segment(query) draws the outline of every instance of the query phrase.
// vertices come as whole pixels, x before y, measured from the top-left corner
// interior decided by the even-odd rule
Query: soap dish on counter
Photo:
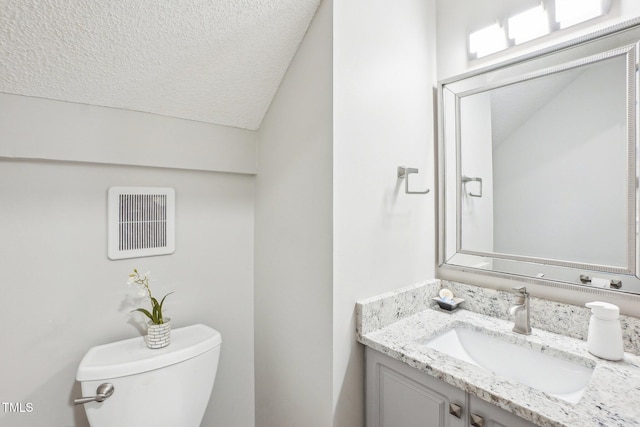
[[[448,299],[443,299],[440,297],[434,297],[433,300],[437,302],[438,306],[443,310],[450,311],[457,309],[459,305],[463,302],[464,302],[464,299],[455,297],[451,299],[447,298]]]

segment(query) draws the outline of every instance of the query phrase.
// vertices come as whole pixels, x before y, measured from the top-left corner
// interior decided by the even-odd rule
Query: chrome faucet
[[[518,333],[526,335],[531,335],[529,300],[529,295],[526,290],[526,287],[522,286],[520,287],[513,287],[514,290],[518,291],[516,303],[508,309],[508,314],[515,317],[515,322],[512,331]]]

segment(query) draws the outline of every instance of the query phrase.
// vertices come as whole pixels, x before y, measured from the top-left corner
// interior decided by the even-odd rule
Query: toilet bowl
[[[147,349],[143,336],[94,347],[87,352],[79,366],[75,379],[81,383],[83,396],[90,397],[98,395],[98,401],[84,403],[85,411],[91,427],[136,427],[145,426],[168,427],[198,427],[202,420],[214,385],[220,353],[221,337],[219,332],[204,325],[194,325],[172,330],[170,346],[160,349]]]

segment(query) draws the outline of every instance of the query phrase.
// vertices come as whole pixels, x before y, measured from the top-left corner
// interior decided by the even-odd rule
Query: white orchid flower
[[[160,324],[165,323],[162,314],[162,309],[165,298],[171,293],[165,295],[159,302],[154,297],[153,299],[149,285],[150,271],[141,276],[138,271],[134,268],[133,273],[129,274],[128,285],[135,284],[139,285],[139,291],[138,296],[143,297],[147,296],[151,301],[151,311],[141,308],[134,310],[142,313],[150,319],[155,324]]]

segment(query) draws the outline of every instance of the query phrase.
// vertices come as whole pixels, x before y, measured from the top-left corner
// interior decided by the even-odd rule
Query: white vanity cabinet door
[[[469,403],[469,424],[473,426],[471,419],[472,416],[480,417],[482,421],[481,423],[477,424],[483,427],[536,427],[536,425],[509,412],[495,406],[474,396],[470,396]]]
[[[467,393],[459,389],[366,346],[366,427],[536,427],[536,425],[513,414]],[[459,417],[451,414],[457,405],[460,409]]]
[[[419,371],[405,364],[367,347],[366,352],[366,427],[466,427],[467,412],[465,410],[465,392]],[[459,418],[449,413],[452,409],[456,409],[456,404],[460,409]]]

